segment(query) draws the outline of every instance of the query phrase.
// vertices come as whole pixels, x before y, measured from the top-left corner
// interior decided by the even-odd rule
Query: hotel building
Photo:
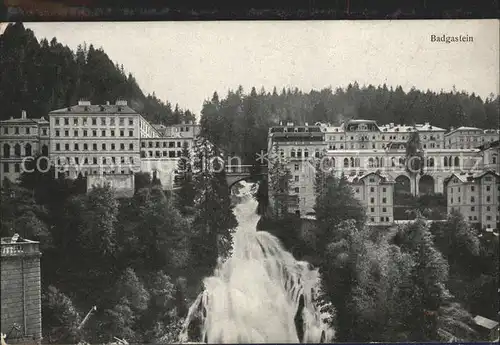
[[[500,131],[493,129],[483,129],[472,127],[460,127],[456,129],[453,129],[445,135],[445,142],[447,148],[456,148],[465,149],[476,148],[482,145],[493,142],[499,140]]]
[[[27,118],[26,111],[22,111],[20,118],[11,118],[7,120],[0,121],[0,144],[1,148],[0,157],[0,182],[6,178],[14,182],[20,176],[23,162],[38,154],[48,156],[49,150],[49,123],[45,118],[35,119]]]
[[[498,225],[500,222],[500,175],[494,171],[488,171],[476,174],[454,173],[446,180],[447,202],[448,214],[457,209],[470,223],[477,224],[482,228],[498,230]]]

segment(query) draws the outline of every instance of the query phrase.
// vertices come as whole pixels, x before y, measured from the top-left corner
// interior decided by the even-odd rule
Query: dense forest
[[[153,123],[172,124],[179,123],[183,120],[195,121],[194,114],[187,110],[183,110],[177,105],[162,102],[154,95],[144,95],[132,74],[126,75],[122,66],[112,62],[102,49],[95,49],[91,43],[88,47],[83,41],[75,52],[60,43],[54,37],[50,42],[43,38],[39,43],[32,31],[24,28],[22,23],[8,25],[0,39],[0,103],[2,107],[0,114],[0,120],[21,116],[21,110],[26,110],[29,118],[39,118],[46,115],[52,110],[63,108],[76,103],[81,99],[89,100],[95,104],[104,104],[108,101],[113,102],[117,99],[126,99],[133,109],[140,113]]]

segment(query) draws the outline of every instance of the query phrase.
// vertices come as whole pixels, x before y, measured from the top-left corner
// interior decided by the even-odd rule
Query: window
[[[490,186],[486,186],[486,191],[490,191],[491,187],[490,189]]]
[[[65,130],[64,132],[64,136],[67,137],[69,136],[69,130]]]
[[[471,211],[475,211],[475,207],[473,206],[471,206]]]
[[[113,130],[111,130],[111,136],[115,136],[115,131]]]
[[[101,125],[106,125],[106,118],[105,117],[101,117]]]
[[[380,222],[383,222],[384,221],[384,217],[380,217]]]
[[[487,206],[486,210],[489,211],[491,210],[491,207],[489,206]]]
[[[55,136],[58,137],[60,136],[60,131],[58,130],[55,131]]]
[[[299,176],[297,175],[293,178],[295,178],[295,182],[298,182],[299,180]]]
[[[30,134],[30,128],[28,127],[25,129],[26,133],[26,134]]]
[[[471,203],[474,203],[475,202],[475,198],[473,195],[471,198]]]
[[[97,145],[95,142],[92,146],[94,151],[98,150],[97,149]]]
[[[383,207],[385,208],[382,208],[382,212],[387,212],[387,208]]]
[[[115,150],[115,145],[113,142],[111,145],[111,150]]]
[[[120,150],[125,150],[125,145],[126,144],[122,143],[120,145]]]
[[[97,164],[97,157],[93,157],[93,164]]]
[[[106,131],[105,130],[101,130],[101,136],[104,137],[106,136]]]
[[[386,191],[386,187],[383,187],[382,190],[385,194]]]
[[[371,219],[371,222],[374,222],[374,220],[375,222],[374,217],[369,218]]]
[[[133,118],[129,118],[128,122],[129,120],[129,125],[132,126],[133,124]]]
[[[299,193],[299,187],[295,187],[294,190],[295,193]]]
[[[17,163],[15,164],[14,165],[14,170],[16,173],[20,172],[20,165],[21,164]]]
[[[80,144],[76,143],[74,145],[74,150],[77,151],[79,150],[79,145]]]
[[[370,208],[370,212],[374,213],[375,212],[375,208],[371,207],[373,208]]]
[[[83,136],[86,137],[88,136],[88,131],[86,130],[83,131]]]
[[[369,181],[373,183],[374,181],[375,183],[375,179],[374,178],[370,178],[370,180]]]
[[[102,145],[102,150],[106,150],[106,145],[104,142]]]
[[[73,124],[76,125],[78,125],[78,118],[74,118],[73,120]]]
[[[475,191],[475,187],[473,186],[471,186],[471,191],[474,192]]]
[[[69,151],[69,144],[65,144],[65,150],[68,151]]]
[[[357,187],[355,190],[356,193],[359,193],[360,191],[359,187],[358,189]]]
[[[491,220],[491,216],[487,215],[489,216],[486,216],[486,220],[490,221]]]
[[[110,118],[110,125],[114,126],[115,124],[115,118]]]
[[[84,145],[84,149],[85,151],[88,150],[88,145],[86,142]]]
[[[134,148],[134,146],[131,142],[129,145],[129,150],[133,150]]]
[[[372,203],[372,205],[375,201],[376,200],[372,197],[371,199],[370,197],[370,203]]]
[[[120,130],[120,137],[123,137],[124,135],[124,131],[122,130]]]
[[[92,125],[95,125],[93,126],[97,125],[97,119],[96,118],[92,118]]]
[[[133,132],[131,129],[129,132],[129,137],[132,137],[133,136]]]
[[[60,145],[58,142],[56,145],[56,150],[59,151],[60,151]]]
[[[298,171],[299,169],[299,164],[295,164],[294,167],[295,171]]]
[[[9,163],[4,163],[3,166],[3,171],[6,173],[10,172],[9,171]]]
[[[487,196],[486,199],[487,202],[490,202],[491,201],[491,197],[489,196]]]
[[[55,125],[59,125],[60,123],[59,118],[56,118],[55,121]]]
[[[119,125],[122,126],[124,125],[124,120],[125,119],[121,118],[119,120]]]
[[[382,203],[387,203],[387,198],[384,197],[382,200]]]
[[[375,191],[374,187],[371,187],[370,189],[370,193],[371,191],[372,193]]]
[[[95,137],[97,136],[97,130],[93,130],[92,132],[92,136]]]
[[[42,132],[42,133],[44,136],[47,135],[47,129],[43,129]]]

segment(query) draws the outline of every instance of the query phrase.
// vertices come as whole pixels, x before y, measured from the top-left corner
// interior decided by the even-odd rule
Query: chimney
[[[127,101],[125,100],[117,100],[115,104],[115,105],[122,106],[127,106]]]
[[[391,129],[392,128],[394,127],[394,123],[390,123],[389,125]]]
[[[24,110],[22,110],[21,119],[26,119],[26,111]]]
[[[90,101],[84,100],[79,100],[78,105],[81,106],[89,106],[91,105]]]
[[[110,103],[109,101],[108,101],[106,101],[106,105],[108,105],[109,107]]]

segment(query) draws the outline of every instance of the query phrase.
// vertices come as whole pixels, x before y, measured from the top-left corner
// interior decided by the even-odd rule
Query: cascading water
[[[192,342],[217,343],[271,343],[328,342],[332,341],[334,332],[326,323],[322,314],[314,301],[319,291],[319,274],[317,269],[312,269],[307,262],[296,261],[291,254],[283,249],[278,239],[267,232],[255,230],[259,217],[256,213],[257,202],[253,198],[251,194],[252,185],[244,182],[238,196],[243,200],[235,207],[235,214],[239,223],[233,239],[233,251],[231,257],[219,265],[213,276],[204,279],[204,290],[198,297],[190,308],[179,339],[181,343]]]

